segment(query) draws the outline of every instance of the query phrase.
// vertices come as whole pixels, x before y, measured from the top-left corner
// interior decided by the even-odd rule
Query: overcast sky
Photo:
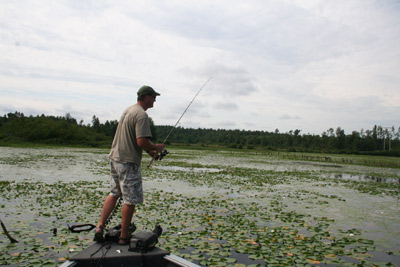
[[[87,124],[95,114],[101,121],[118,120],[124,109],[136,101],[136,92],[143,85],[150,85],[160,93],[154,108],[147,111],[157,125],[174,125],[194,96],[208,79],[212,78],[200,93],[178,125],[184,127],[238,129],[287,132],[299,128],[303,133],[320,134],[330,128],[342,127],[348,135],[354,130],[371,129],[375,125],[400,127],[400,0],[265,0],[137,1],[37,0],[0,1],[0,115],[16,111],[29,115],[48,115],[63,116],[67,113]]]

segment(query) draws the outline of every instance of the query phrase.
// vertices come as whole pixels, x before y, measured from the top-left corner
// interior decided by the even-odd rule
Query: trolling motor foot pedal
[[[105,241],[118,242],[121,232],[121,224],[118,225],[110,229],[109,230],[105,235]],[[134,223],[131,223],[130,227],[129,225],[129,230],[128,230],[130,234],[134,232],[136,229],[136,227]]]

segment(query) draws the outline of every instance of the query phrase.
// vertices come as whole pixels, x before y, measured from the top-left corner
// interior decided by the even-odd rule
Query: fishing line
[[[164,140],[162,144],[166,144],[165,143],[171,134],[175,129],[179,123],[182,118],[185,114],[196,98],[207,84],[212,78],[212,76],[210,76],[208,80],[203,84],[199,90],[195,95],[189,104],[179,118],[173,127]],[[165,148],[161,153],[159,159],[160,160],[169,153]],[[153,162],[155,158],[152,158],[152,159],[148,165],[147,167],[150,167]]]
[[[170,135],[179,123],[182,118],[196,98],[202,90],[212,78],[212,75],[203,85],[193,98],[180,117],[174,126],[169,133],[165,139],[164,139],[163,143],[164,145]]]

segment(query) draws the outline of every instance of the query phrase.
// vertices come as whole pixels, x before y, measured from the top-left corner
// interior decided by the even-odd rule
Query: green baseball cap
[[[154,95],[158,96],[161,95],[152,88],[152,87],[145,85],[143,86],[138,90],[137,95],[139,96],[150,95]]]

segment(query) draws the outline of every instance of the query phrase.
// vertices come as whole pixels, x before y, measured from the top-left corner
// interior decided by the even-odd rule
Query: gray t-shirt
[[[117,130],[113,141],[111,150],[109,156],[109,158],[116,161],[125,162],[131,162],[140,165],[142,157],[142,149],[138,146],[136,138],[143,137],[152,137],[148,115],[140,104],[136,104],[127,108],[122,115],[118,124]]]

